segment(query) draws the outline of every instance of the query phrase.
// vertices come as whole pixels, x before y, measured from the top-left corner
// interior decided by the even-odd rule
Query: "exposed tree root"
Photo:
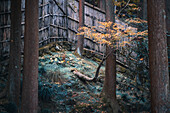
[[[97,80],[99,73],[101,67],[103,63],[113,51],[113,48],[112,51],[108,54],[107,55],[105,58],[103,54],[103,56],[102,60],[97,68],[94,78],[89,77],[79,72],[75,69],[71,70],[73,73],[81,79],[85,81],[94,82]]]

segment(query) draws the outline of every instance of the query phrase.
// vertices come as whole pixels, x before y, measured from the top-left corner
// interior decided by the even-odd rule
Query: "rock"
[[[57,51],[61,51],[61,49],[57,44],[55,48],[56,50]]]

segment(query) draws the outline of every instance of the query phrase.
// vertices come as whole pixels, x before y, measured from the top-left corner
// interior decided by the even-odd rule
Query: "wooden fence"
[[[69,3],[68,0],[39,0],[39,46],[41,47],[46,45],[52,42],[59,41],[69,41],[75,44],[76,44],[77,40],[77,38],[76,34],[78,29],[79,19],[79,13],[78,15],[79,7],[78,3],[79,4],[78,0],[69,1]],[[9,52],[10,28],[11,21],[10,20],[10,0],[1,0],[0,3],[0,74],[7,72],[7,68],[9,56]],[[85,21],[85,26],[99,26],[99,21],[104,22],[105,20],[105,11],[97,7],[86,2],[85,3],[84,15]],[[101,53],[105,52],[105,46],[88,39],[84,39],[84,47],[89,48],[94,51]],[[21,37],[22,41],[22,50],[23,52],[24,42],[23,40],[24,36],[25,12],[25,0],[22,0],[22,23],[21,21],[22,29]],[[121,64],[126,61],[126,57],[118,55],[118,59],[117,63]],[[116,22],[121,24],[121,22],[117,20]]]
[[[77,43],[77,38],[76,34],[78,29],[79,19],[78,10],[79,12],[79,5],[78,0],[72,1],[73,2],[68,2],[68,0],[39,0],[39,47],[44,46],[48,44],[49,43],[57,41],[69,41],[73,43]],[[1,60],[0,67],[0,74],[6,71],[6,68],[8,64],[9,53],[9,49],[10,43],[9,45],[10,35],[10,23],[11,25],[10,16],[10,0],[1,0],[0,3],[0,62]],[[101,9],[90,4],[86,2],[85,3],[85,15],[84,13],[85,21],[85,25],[88,26],[98,26],[98,21],[105,21],[105,11],[101,10]],[[104,46],[93,42],[93,41],[86,39],[85,38],[85,42],[84,46],[100,52],[104,52],[105,48]],[[24,40],[23,42],[24,35],[25,15],[25,0],[22,0],[22,4],[21,8],[22,12],[22,23],[21,21],[22,29],[21,37],[22,41],[22,52],[23,50]]]

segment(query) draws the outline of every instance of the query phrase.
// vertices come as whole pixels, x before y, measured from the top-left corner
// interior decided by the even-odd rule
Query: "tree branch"
[[[129,0],[125,6],[126,7],[124,7],[119,11],[118,15],[126,8],[130,1],[131,0]]]
[[[87,81],[92,82],[96,81],[99,74],[100,69],[103,63],[108,57],[112,52],[113,54],[114,49],[112,49],[106,56],[105,58],[103,53],[103,57],[102,60],[97,68],[94,78],[89,77],[81,73],[76,70],[72,70],[74,74],[83,80]]]

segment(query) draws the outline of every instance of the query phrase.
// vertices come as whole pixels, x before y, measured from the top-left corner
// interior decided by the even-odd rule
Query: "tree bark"
[[[84,25],[84,0],[79,0],[79,27],[83,27]],[[81,56],[82,56],[83,50],[84,40],[84,36],[82,35],[78,35],[78,39],[77,48],[77,53]]]
[[[25,24],[25,28],[24,47],[24,67],[23,78],[22,101],[22,105],[21,112],[24,113],[36,113],[38,112],[37,108],[38,110],[38,56],[39,40],[38,33],[39,35],[38,28],[38,0],[26,0],[26,5],[25,3],[26,8],[25,15],[26,13],[25,19],[26,17]]]
[[[10,51],[9,68],[9,73],[8,95],[9,101],[15,104],[19,107],[20,99],[19,100],[20,94],[20,88],[21,70],[21,0],[12,0],[11,3],[11,29],[10,46]]]
[[[168,63],[167,46],[166,28],[165,13],[165,1],[163,0],[148,0],[148,23],[149,43],[149,68],[151,83],[151,109],[152,113],[163,113],[167,112],[169,89],[168,91],[169,83]]]
[[[112,112],[115,113],[117,113],[119,108],[118,105],[116,98],[116,56],[114,54],[110,54],[106,60],[105,75],[105,79],[103,89],[103,94],[104,96],[110,104],[112,108]],[[106,20],[107,22],[110,21],[114,23],[115,22],[114,7],[114,1],[112,0],[106,0]],[[109,46],[106,46],[106,54],[108,54],[112,49],[111,50]]]

